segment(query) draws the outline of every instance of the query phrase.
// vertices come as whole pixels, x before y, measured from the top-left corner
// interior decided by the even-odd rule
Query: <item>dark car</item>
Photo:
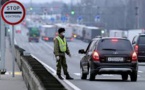
[[[137,55],[132,46],[129,40],[124,38],[94,38],[89,44],[86,50],[81,49],[79,52],[81,54],[85,54],[85,55],[80,62],[80,65],[82,73],[81,79],[87,79],[87,75],[90,74],[90,80],[95,80],[95,76],[97,75],[104,74],[118,74],[122,76],[122,80],[126,81],[128,79],[128,75],[130,75],[131,79],[131,81],[137,81],[138,64],[138,60]]]
[[[140,34],[136,36],[133,38],[132,44],[138,56],[138,61],[141,62],[145,62],[145,34]]]

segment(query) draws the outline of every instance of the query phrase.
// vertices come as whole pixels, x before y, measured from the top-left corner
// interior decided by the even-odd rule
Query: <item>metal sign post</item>
[[[5,33],[4,29],[5,31],[5,26],[3,21],[1,17],[0,18],[0,77],[1,79],[1,74],[5,74],[6,70],[5,65]],[[9,0],[0,0],[0,9],[1,7],[4,3],[8,1]]]
[[[12,76],[15,77],[15,52],[14,39],[14,26],[12,26],[12,37],[11,41],[12,49],[12,54],[13,62],[12,60],[13,65],[12,68]]]
[[[7,24],[12,25],[12,36],[11,40],[12,50],[12,58],[13,60],[12,65],[13,63],[12,68],[12,76],[15,77],[15,53],[14,38],[14,25],[16,25],[22,22],[25,17],[25,13],[26,14],[24,6],[19,2],[17,1],[9,1],[7,2],[2,6],[1,13],[2,18]]]
[[[0,42],[1,44],[0,49],[1,47],[1,54],[0,67],[0,72],[1,70],[0,74],[6,71],[5,66],[5,29],[3,20],[1,19],[0,23],[1,21],[1,28],[0,26],[1,29],[0,34],[1,38]]]

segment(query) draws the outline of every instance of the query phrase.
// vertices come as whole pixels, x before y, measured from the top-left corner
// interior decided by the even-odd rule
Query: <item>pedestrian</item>
[[[67,54],[70,58],[71,56],[70,52],[68,46],[68,45],[65,38],[64,33],[65,35],[65,29],[63,28],[59,28],[58,32],[58,36],[54,39],[54,52],[57,62],[57,66],[56,64],[57,70],[57,75],[59,79],[63,80],[65,78],[62,78],[61,73],[61,68],[63,68],[64,75],[66,75],[66,79],[72,80],[74,78],[70,77],[70,76],[67,70],[67,66],[65,54]]]

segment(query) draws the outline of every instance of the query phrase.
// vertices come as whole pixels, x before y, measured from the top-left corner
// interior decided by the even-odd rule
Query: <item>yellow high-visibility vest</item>
[[[56,37],[59,42],[60,51],[62,52],[66,52],[66,47],[67,49],[66,43],[66,39],[64,38],[63,40],[58,36]]]

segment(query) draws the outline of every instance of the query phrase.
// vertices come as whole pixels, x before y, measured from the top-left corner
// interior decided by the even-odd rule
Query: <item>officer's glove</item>
[[[58,56],[56,56],[56,60],[59,61],[60,57]]]
[[[71,54],[67,55],[70,57],[71,57]]]

